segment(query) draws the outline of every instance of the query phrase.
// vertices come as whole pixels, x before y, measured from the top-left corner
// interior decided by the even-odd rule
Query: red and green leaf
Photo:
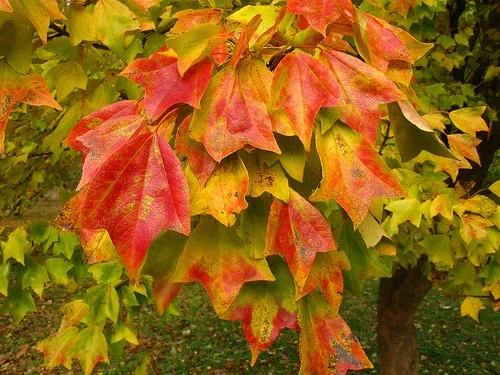
[[[239,294],[243,284],[247,282],[264,280],[271,281],[275,279],[264,259],[258,260],[253,259],[246,249],[244,242],[237,234],[233,228],[228,228],[209,217],[205,217],[194,230],[188,241],[184,250],[178,261],[178,266],[172,278],[173,282],[183,282],[181,283],[200,281],[207,291],[216,312],[220,314],[227,310]]]
[[[321,162],[323,177],[319,187],[309,199],[316,201],[325,201],[333,199],[347,212],[356,227],[362,222],[368,213],[373,198],[392,198],[406,195],[405,191],[391,171],[385,164],[377,152],[367,141],[354,131],[339,121],[333,127],[323,134],[317,129],[316,136],[316,146]]]
[[[363,350],[359,342],[343,319],[335,313],[325,300],[318,294],[313,293],[299,300],[299,322],[301,330],[299,347],[301,362],[300,374],[327,374],[331,373],[344,375],[350,370],[359,370],[373,367]]]
[[[11,110],[19,103],[24,103],[36,106],[48,106],[60,110],[62,109],[58,103],[53,99],[45,82],[41,76],[34,72],[25,75],[17,73],[5,62],[0,62],[0,156],[4,155],[5,128],[7,124]]]
[[[135,60],[123,71],[119,74],[143,86],[145,90],[144,101],[144,109],[150,121],[154,121],[160,117],[167,109],[176,104],[181,103],[185,103],[196,108],[200,108],[200,101],[210,81],[212,70],[212,64],[209,59],[203,59],[194,65],[182,76],[179,74],[177,66],[178,59],[171,56],[167,56],[165,52],[156,52],[148,58],[144,58]]]
[[[319,32],[325,35],[326,33],[327,26],[342,17],[352,21],[355,15],[354,12],[354,8],[351,0],[340,0],[336,1],[324,0],[313,0],[309,1],[293,0],[289,0],[287,3],[288,11],[305,17],[310,26]]]
[[[274,72],[272,90],[272,105],[273,109],[283,108],[290,118],[293,129],[304,145],[305,149],[309,151],[315,117],[321,107],[330,107],[337,104],[340,94],[340,89],[335,79],[324,63],[305,53],[290,53],[283,58]]]
[[[191,133],[194,139],[202,142],[210,155],[218,162],[227,156],[247,145],[279,153],[279,148],[274,137],[270,118],[267,109],[270,102],[270,86],[272,73],[258,60],[251,58],[240,62],[236,68],[228,67],[219,72],[211,81],[201,102],[201,109],[195,109],[191,124]]]
[[[190,234],[190,224],[188,187],[179,161],[166,141],[155,133],[143,133],[132,137],[127,143],[111,156],[106,161],[97,171],[83,192],[78,226],[90,229],[106,229],[132,278],[136,275],[152,240],[163,229],[173,230],[185,234]]]
[[[222,314],[221,318],[231,320],[241,320],[245,336],[250,346],[252,357],[251,365],[254,365],[260,352],[266,350],[284,328],[298,330],[297,312],[298,308],[294,296],[293,278],[285,263],[277,258],[270,266],[277,281],[259,281],[246,283],[243,287],[237,298],[226,311]]]
[[[296,192],[290,189],[289,202],[285,203],[275,199],[271,207],[268,223],[265,255],[282,254],[287,262],[298,288],[303,288],[311,271],[317,252],[328,252],[336,249],[336,244],[333,238],[329,225],[320,212]]]
[[[363,62],[359,59],[343,53],[330,50],[321,53],[322,59],[328,64],[334,80],[335,84],[340,87],[340,98],[339,105],[342,109],[341,120],[357,131],[368,141],[372,144],[375,143],[377,132],[377,126],[381,116],[379,105],[405,99],[405,95],[398,89],[394,83],[381,72]]]
[[[190,135],[189,127],[191,120],[191,116],[187,116],[178,127],[178,129],[175,141],[175,147],[177,152],[181,155],[185,156],[190,167],[196,176],[200,184],[201,188],[203,188],[215,169],[217,165],[216,161],[208,154],[203,144],[194,140]]]

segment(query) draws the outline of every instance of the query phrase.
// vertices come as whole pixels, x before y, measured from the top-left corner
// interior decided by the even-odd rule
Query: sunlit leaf
[[[189,239],[184,250],[179,259],[178,266],[172,278],[174,282],[201,282],[209,295],[215,310],[219,314],[225,311],[237,297],[244,283],[251,281],[265,280],[270,281],[275,280],[265,260],[256,260],[247,252],[243,241],[232,228],[228,228],[209,217],[205,217],[198,225]]]

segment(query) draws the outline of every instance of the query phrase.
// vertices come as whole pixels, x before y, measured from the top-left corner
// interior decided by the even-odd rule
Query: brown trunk
[[[415,312],[420,303],[431,289],[432,283],[423,275],[422,270],[426,260],[422,257],[415,268],[397,270],[392,278],[381,279],[379,286],[378,307],[378,327],[377,331],[378,353],[381,375],[418,375],[419,354],[414,323]]]

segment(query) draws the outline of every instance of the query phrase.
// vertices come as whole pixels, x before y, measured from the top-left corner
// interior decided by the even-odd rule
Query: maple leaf
[[[298,308],[294,296],[293,280],[289,270],[284,262],[276,258],[274,262],[270,261],[270,267],[276,279],[274,282],[266,281],[249,282],[244,285],[236,300],[231,305],[221,316],[222,319],[233,320],[241,320],[245,336],[250,346],[252,354],[251,366],[254,366],[260,352],[266,350],[284,328],[298,330],[297,312]]]
[[[44,366],[51,370],[60,364],[68,369],[71,369],[72,365],[72,357],[70,353],[77,341],[78,337],[78,329],[75,327],[70,327],[61,330],[58,332],[50,336],[35,346],[35,349],[43,353],[44,357]]]
[[[319,129],[316,133],[316,146],[320,159],[323,172],[323,178],[320,185],[310,198],[313,201],[326,201],[333,198],[347,212],[356,227],[362,222],[368,213],[373,198],[385,198],[405,196],[406,192],[376,151],[365,139],[344,124],[338,122],[322,136]]]
[[[348,370],[359,370],[373,367],[363,350],[359,342],[343,319],[335,313],[319,294],[313,293],[299,300],[299,323],[301,329],[299,347],[301,362],[300,374],[326,374],[333,373],[341,375],[345,375]]]
[[[178,294],[181,290],[182,284],[173,282],[172,277],[175,271],[178,261],[187,241],[187,237],[172,231],[168,231],[160,234],[152,243],[148,251],[147,258],[141,273],[153,276],[152,291],[159,315],[163,314],[166,309]]]
[[[473,161],[479,165],[481,165],[480,158],[477,149],[477,147],[482,141],[468,134],[451,134],[447,136],[449,145],[452,151],[463,158],[466,158]]]
[[[406,67],[411,70],[411,64],[424,55],[429,49],[433,47],[433,43],[422,43],[418,41],[406,31],[394,26],[383,20],[373,16],[356,8],[355,40],[360,54],[368,63],[381,71],[385,73],[390,65],[390,62],[395,60],[408,63]]]
[[[260,14],[256,14],[244,27],[242,31],[234,49],[233,54],[230,60],[229,64],[234,67],[238,62],[243,53],[248,47],[250,40],[257,30],[262,21],[262,17]]]
[[[84,229],[78,230],[76,230],[85,256],[85,263],[90,264],[104,262],[116,259],[118,255],[110,237],[108,232],[103,229]]]
[[[210,217],[204,217],[195,229],[188,241],[184,250],[179,259],[177,269],[172,277],[172,281],[185,283],[199,281],[207,291],[216,312],[220,314],[226,310],[237,297],[244,283],[251,281],[265,280],[270,281],[275,280],[265,260],[254,260],[246,250],[243,241],[232,228],[228,228],[218,223]]]
[[[82,152],[84,157],[87,155],[90,150],[81,142],[77,138],[85,134],[91,130],[99,127],[103,123],[109,120],[134,115],[139,112],[137,100],[124,100],[106,106],[84,117],[79,121],[76,124],[71,130],[66,139],[66,143],[73,148]]]
[[[405,18],[406,18],[407,15],[409,10],[419,2],[416,0],[395,0],[390,3],[389,7],[389,11],[394,11],[398,13]]]
[[[200,108],[200,101],[209,83],[212,71],[212,64],[208,59],[204,59],[194,65],[182,77],[179,73],[177,67],[177,58],[165,55],[165,52],[156,52],[148,58],[143,58],[135,60],[119,74],[143,86],[145,90],[144,101],[144,109],[150,121],[154,121],[173,105],[179,103],[185,103],[196,108]]]
[[[340,94],[340,90],[332,74],[324,63],[305,53],[288,53],[281,61],[274,72],[272,90],[273,100],[272,105],[273,109],[283,108],[290,118],[292,128],[304,145],[305,149],[309,151],[315,117],[321,107],[329,107],[337,104]]]
[[[60,12],[58,5],[57,0],[9,0],[10,5],[16,15],[26,19],[26,23],[31,23],[37,31],[43,44],[47,44],[47,35],[51,19],[60,20],[66,19],[64,15]]]
[[[14,11],[12,7],[10,6],[9,1],[10,0],[0,0],[0,11],[2,12],[6,12],[10,13]]]
[[[67,26],[67,31],[68,31],[71,44],[76,46],[83,41],[92,41],[97,40],[96,27],[95,19],[88,9],[77,3],[72,1],[70,4],[66,13],[67,21],[65,22]]]
[[[220,47],[226,41],[229,36],[225,28],[221,25],[209,23],[197,25],[192,27],[186,32],[181,35],[172,37],[166,40],[166,44],[178,57],[177,67],[180,75],[182,76],[195,64],[211,54],[214,49]]]
[[[346,270],[350,269],[350,263],[344,252],[336,251],[330,251],[325,253],[318,253],[312,267],[306,282],[302,288],[297,288],[295,298],[297,300],[312,292],[314,289],[319,288],[333,310],[338,314],[343,291],[343,281],[342,270]]]
[[[132,39],[124,37],[126,34],[140,29],[140,25],[136,17],[127,6],[116,0],[99,0],[95,5],[93,12],[95,23],[95,28],[97,39],[104,43],[110,50],[119,56],[127,60],[127,49],[130,45]]]
[[[289,197],[289,189],[288,180],[283,169],[279,163],[269,167],[262,163],[259,163],[259,156],[256,151],[249,155],[242,152],[241,156],[249,175],[250,183],[250,197],[260,197],[265,191],[271,194],[275,197],[283,201],[287,202]]]
[[[298,287],[301,288],[305,285],[315,258],[318,252],[327,252],[336,249],[336,244],[333,238],[329,225],[320,212],[296,192],[290,189],[289,202],[285,203],[275,199],[271,207],[266,236],[266,246],[265,255],[282,254],[287,262],[291,272]]]
[[[108,348],[106,339],[100,327],[96,326],[91,326],[82,330],[76,337],[76,341],[70,353],[73,356],[78,359],[83,369],[84,375],[90,375],[92,372],[96,364],[100,362],[104,362],[109,363],[107,352],[108,352]]]
[[[448,158],[457,159],[441,141],[437,136],[433,130],[427,123],[418,113],[408,101],[399,101],[396,103],[389,103],[388,106],[390,122],[401,159],[402,163],[408,161],[418,156],[421,152],[425,150],[435,155]]]
[[[190,226],[188,186],[179,161],[166,141],[155,133],[143,133],[132,137],[128,142],[112,155],[105,162],[97,171],[83,193],[77,225],[82,228],[107,230],[131,277],[134,278],[138,269],[153,238],[163,229],[173,230],[185,234],[189,234]]]
[[[175,147],[177,152],[181,155],[185,156],[190,167],[196,176],[200,184],[200,187],[203,188],[215,169],[217,165],[216,161],[209,155],[202,143],[196,141],[190,137],[189,127],[191,120],[191,115],[189,115],[179,125],[175,141]]]
[[[267,109],[270,99],[270,93],[271,73],[261,61],[251,58],[239,63],[236,68],[229,66],[218,73],[211,81],[201,101],[201,109],[195,109],[191,124],[191,133],[194,139],[202,142],[209,153],[217,162],[248,144],[254,147],[279,153],[279,148],[274,137],[270,118]]]
[[[377,126],[381,115],[378,105],[405,99],[405,95],[397,88],[393,82],[382,73],[356,58],[341,52],[329,50],[321,52],[321,58],[329,64],[330,69],[333,75],[335,83],[340,86],[340,96],[339,105],[342,109],[341,116],[341,120],[357,131],[372,144],[375,144],[377,132]]]
[[[297,14],[304,16],[311,27],[326,36],[326,30],[327,26],[343,16],[349,20],[353,20],[354,16],[354,8],[351,0],[338,0],[334,1],[328,0],[313,0],[309,1],[293,0],[289,0],[287,3],[288,11]]]
[[[197,215],[202,213],[206,213],[211,215],[224,225],[231,226],[236,222],[236,218],[234,214],[244,210],[248,205],[245,198],[249,188],[249,178],[248,173],[243,163],[240,158],[228,158],[220,163],[215,169],[203,189],[189,167],[186,171],[186,175],[189,186],[191,207],[191,215]]]
[[[245,25],[249,24],[254,17],[258,15],[261,17],[262,21],[258,26],[255,32],[249,37],[248,44],[253,47],[257,42],[262,43],[259,39],[263,36],[266,40],[266,32],[272,32],[272,29],[276,26],[276,21],[280,18],[281,8],[277,6],[263,5],[259,6],[248,5],[231,14],[227,19],[236,21]]]
[[[82,143],[89,151],[85,157],[81,179],[76,189],[79,190],[91,181],[101,166],[131,138],[134,134],[148,131],[146,125],[140,115],[132,114],[133,115],[115,116],[102,122],[99,126],[78,137],[77,141]]]
[[[265,258],[264,254],[266,243],[267,222],[261,218],[269,217],[270,207],[270,203],[267,199],[259,198],[261,199],[250,199],[249,207],[242,212],[240,220],[240,225],[237,231],[239,235],[244,241],[248,252],[255,259],[261,259]]]
[[[476,132],[483,131],[490,131],[485,121],[481,117],[485,110],[487,106],[482,106],[480,107],[472,107],[464,108],[453,111],[449,114],[450,118],[455,126],[462,131],[472,136],[476,136]]]
[[[16,72],[5,62],[0,62],[0,156],[4,156],[4,150],[5,130],[11,110],[16,104],[21,103],[37,106],[48,106],[60,110],[62,109],[58,103],[53,99],[45,82],[41,76],[34,72],[24,75]]]
[[[171,33],[178,34],[186,32],[194,26],[204,24],[218,24],[221,20],[223,13],[223,9],[210,8],[208,9],[188,9],[182,10],[174,14],[173,17],[178,20],[170,30]]]

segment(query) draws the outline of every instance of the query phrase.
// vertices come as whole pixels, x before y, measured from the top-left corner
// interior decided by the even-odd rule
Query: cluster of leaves
[[[85,243],[83,252],[78,236],[72,232],[60,230],[53,226],[43,222],[36,222],[26,226],[21,226],[12,231],[2,246],[3,261],[0,265],[0,292],[4,297],[1,313],[11,313],[15,324],[19,323],[27,313],[37,311],[33,292],[43,304],[43,292],[55,285],[62,286],[71,291],[80,291],[75,299],[59,308],[64,315],[58,332],[39,343],[35,348],[45,355],[45,366],[50,369],[62,365],[71,370],[73,360],[77,358],[84,373],[90,374],[98,362],[108,362],[108,352],[119,356],[128,343],[135,347],[140,344],[136,323],[140,308],[153,302],[153,296],[151,288],[151,277],[144,277],[141,283],[130,283],[124,274],[124,267],[117,259],[113,244],[105,233],[94,243]],[[145,350],[139,350],[138,374],[145,374],[148,365],[153,365],[154,361]],[[105,250],[110,261],[94,263],[97,256],[101,256]],[[150,250],[154,253],[165,240],[166,236],[158,238],[156,248],[153,244]]]
[[[97,362],[106,362],[108,342],[139,343],[132,318],[135,309],[152,295],[161,313],[168,308],[184,283],[200,282],[208,292],[214,308],[222,319],[241,320],[254,362],[284,328],[300,330],[301,373],[342,373],[371,366],[359,343],[338,313],[344,286],[358,294],[367,277],[390,277],[394,252],[381,241],[384,229],[399,244],[407,244],[411,255],[398,253],[398,261],[405,266],[421,253],[427,254],[434,265],[456,271],[464,257],[472,264],[481,293],[498,294],[492,283],[498,266],[490,250],[498,250],[497,210],[460,201],[458,205],[433,203],[447,191],[442,172],[411,175],[410,169],[427,171],[426,162],[413,160],[423,149],[442,158],[456,158],[407,99],[415,97],[410,87],[414,63],[431,48],[401,29],[353,5],[350,0],[331,2],[276,1],[243,6],[236,1],[100,0],[88,3],[28,0],[0,0],[0,26],[16,44],[1,42],[0,150],[11,157],[4,160],[8,173],[24,164],[34,150],[50,151],[45,163],[57,163],[74,157],[67,145],[83,153],[84,161],[78,194],[68,202],[56,223],[60,228],[78,233],[87,262],[103,262],[90,267],[95,283],[83,297],[63,307],[65,315],[60,331],[39,345],[48,366],[70,366],[73,358],[79,359],[86,373],[90,373]],[[472,137],[448,135],[449,144],[464,166],[464,157],[474,160],[475,132],[485,128],[467,126],[472,108],[449,114],[455,125]],[[2,247],[6,276],[13,252],[18,262],[30,246],[25,228],[14,231]],[[448,233],[465,244],[466,252],[453,256],[453,261],[432,253]],[[408,186],[410,198],[384,205],[388,200],[409,194],[379,154],[377,143],[387,152],[392,150],[400,179]],[[9,290],[9,301],[32,301],[28,283]],[[55,232],[34,243],[47,251],[67,232]],[[38,291],[51,270],[34,258]],[[30,128],[50,132],[31,144],[27,142]],[[392,11],[405,16],[409,2],[394,3]],[[14,128],[4,148],[3,139],[9,114]],[[385,139],[378,131],[380,120],[390,115]],[[56,108],[25,111],[18,103]],[[449,220],[441,226],[422,225],[421,214],[430,222]],[[20,172],[24,182],[36,181],[35,173]],[[126,267],[128,282],[116,258]],[[475,281],[466,292],[479,290]],[[463,129],[455,120],[465,117]],[[418,237],[434,235],[426,243]],[[39,39],[31,43],[35,29]],[[161,232],[157,245],[150,246]]]
[[[462,306],[462,315],[469,315],[478,321],[478,311],[485,307],[483,301],[490,300],[495,311],[499,309],[500,288],[499,290],[500,269],[498,261],[499,237],[499,210],[495,201],[482,194],[470,194],[471,186],[456,181],[459,170],[472,168],[469,161],[481,165],[476,147],[481,141],[475,137],[476,132],[487,131],[488,127],[481,117],[484,108],[465,108],[449,113],[449,118],[439,113],[440,122],[433,122],[435,114],[423,116],[427,120],[427,124],[437,125],[436,130],[443,131],[445,126],[453,124],[456,133],[447,135],[442,133],[457,159],[444,158],[425,151],[410,159],[406,158],[404,153],[394,151],[394,147],[399,141],[396,128],[401,122],[416,121],[417,117],[409,118],[401,117],[389,108],[391,126],[395,127],[395,138],[387,141],[387,148],[383,150],[384,156],[408,191],[408,195],[405,199],[395,200],[384,206],[384,210],[391,214],[378,216],[384,230],[383,235],[390,237],[398,249],[394,254],[396,263],[406,268],[411,265],[415,266],[420,257],[425,256],[428,260],[428,276],[447,293],[465,297]],[[490,187],[489,192],[492,198],[500,196],[498,181]]]

